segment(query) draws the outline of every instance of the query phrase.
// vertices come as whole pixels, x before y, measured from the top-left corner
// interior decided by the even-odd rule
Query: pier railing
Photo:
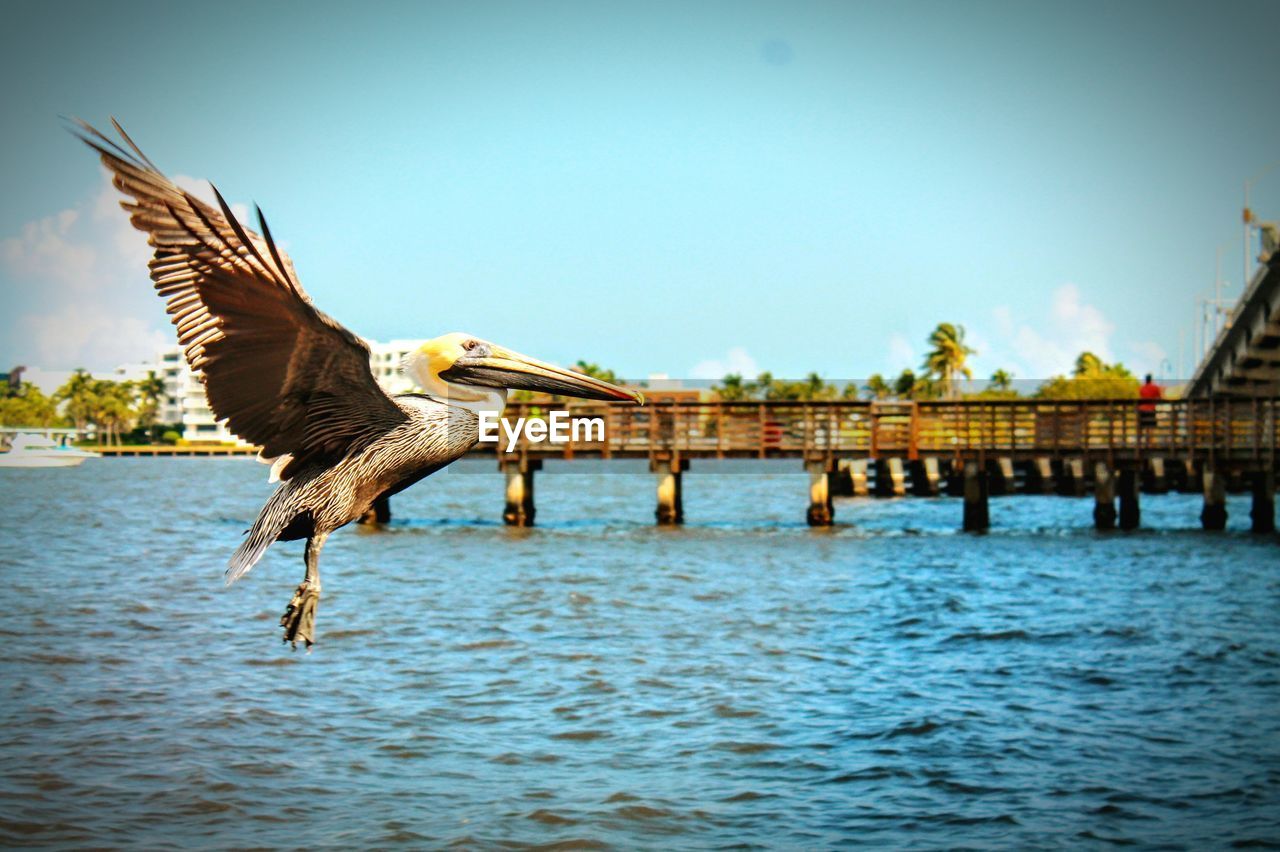
[[[1075,401],[1009,400],[903,402],[832,401],[828,402],[658,402],[643,406],[603,403],[511,404],[503,417],[545,417],[550,409],[567,410],[571,417],[599,417],[604,423],[604,440],[573,439],[566,443],[534,442],[522,434],[513,452],[528,458],[823,458],[898,458],[913,460],[923,457],[980,458],[988,454],[1014,458],[1074,456],[1124,458],[1159,455],[1175,458],[1274,463],[1280,439],[1280,398],[1172,400],[1155,403],[1154,420],[1144,424],[1143,409],[1152,405],[1134,399]],[[510,456],[505,436],[498,444],[481,444],[476,452]]]

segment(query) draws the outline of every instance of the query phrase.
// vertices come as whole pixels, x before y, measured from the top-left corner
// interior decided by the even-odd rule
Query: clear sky
[[[383,339],[464,330],[555,361],[593,360],[627,375],[715,376],[729,368],[852,378],[919,365],[928,331],[941,320],[967,326],[979,377],[1001,366],[1028,380],[1064,371],[1083,347],[1146,372],[1190,371],[1196,300],[1211,289],[1218,246],[1232,295],[1241,289],[1243,181],[1280,159],[1274,2],[584,3],[6,3],[0,42],[5,133],[0,210],[0,365],[103,369],[145,357],[171,334],[145,273],[146,252],[124,221],[92,156],[59,126],[60,113],[103,124],[115,114],[159,166],[175,175],[214,180],[229,200],[260,203],[318,305],[361,335]],[[1253,185],[1254,208],[1265,218],[1280,219],[1280,167]]]

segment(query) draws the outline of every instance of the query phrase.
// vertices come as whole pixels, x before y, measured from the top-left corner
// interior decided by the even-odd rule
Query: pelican
[[[260,234],[243,227],[215,186],[217,210],[172,183],[141,151],[114,118],[119,143],[80,120],[71,131],[98,152],[117,189],[130,198],[119,202],[155,251],[148,265],[157,293],[164,298],[190,368],[203,381],[210,409],[240,438],[261,447],[261,459],[271,462],[271,480],[280,482],[230,560],[225,575],[228,586],[249,571],[274,541],[305,539],[305,574],[281,618],[285,642],[313,645],[320,592],[319,555],[329,534],[365,514],[377,497],[393,495],[459,458],[479,442],[479,413],[503,410],[508,389],[541,391],[587,399],[644,401],[639,393],[545,363],[468,334],[452,332],[428,341],[406,359],[402,369],[425,392],[387,395],[373,378],[367,344],[316,307],[299,282],[291,260],[274,240],[260,209],[256,210]]]

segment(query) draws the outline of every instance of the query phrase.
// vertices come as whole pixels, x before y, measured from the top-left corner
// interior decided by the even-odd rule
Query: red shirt
[[[1158,400],[1162,398],[1162,391],[1161,387],[1153,382],[1149,382],[1142,385],[1140,389],[1140,398],[1144,400]],[[1155,404],[1148,402],[1143,402],[1138,407],[1140,411],[1155,411]]]

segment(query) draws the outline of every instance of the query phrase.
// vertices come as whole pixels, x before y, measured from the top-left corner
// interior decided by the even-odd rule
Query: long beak
[[[489,355],[472,360],[460,360],[439,375],[446,380],[467,384],[521,390],[538,391],[592,400],[630,400],[642,405],[645,399],[641,393],[623,388],[578,372],[568,370],[507,350],[494,347]]]

